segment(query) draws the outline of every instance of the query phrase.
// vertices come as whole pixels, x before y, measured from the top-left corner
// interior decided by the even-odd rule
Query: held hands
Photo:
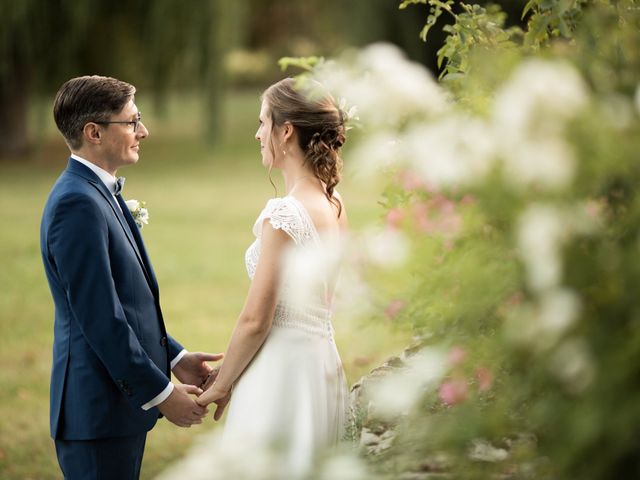
[[[199,352],[187,352],[172,370],[173,374],[184,384],[199,386],[204,389],[204,384],[213,377],[216,371],[205,362],[213,361],[217,361],[222,359],[224,355]]]
[[[170,421],[179,426],[188,428],[195,424],[201,424],[203,418],[209,413],[205,405],[199,405],[190,395],[202,395],[205,384],[211,384],[217,376],[218,368],[213,368],[208,365],[207,361],[217,361],[223,358],[223,354],[214,354],[199,352],[187,352],[172,370],[174,374],[182,384],[174,384],[174,389],[167,399],[158,405],[160,412]]]
[[[207,415],[208,411],[206,408],[198,404],[189,394],[201,395],[203,390],[192,385],[184,385],[174,384],[174,388],[169,397],[157,406],[160,412],[170,421],[178,426],[188,428],[195,424],[201,424],[203,417]]]
[[[214,415],[214,420],[218,422],[222,415],[231,398],[232,389],[227,390],[221,389],[214,381],[210,388],[203,393],[196,399],[196,403],[204,408],[211,403],[216,403],[217,406]]]

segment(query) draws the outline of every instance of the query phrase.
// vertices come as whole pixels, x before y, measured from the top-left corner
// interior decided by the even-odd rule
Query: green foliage
[[[438,50],[437,59],[438,67],[443,68],[440,78],[468,72],[470,51],[480,48],[490,49],[497,48],[516,48],[516,43],[522,36],[522,30],[518,27],[504,28],[506,15],[497,5],[489,5],[485,7],[475,4],[458,3],[459,8],[463,11],[457,14],[454,10],[455,1],[451,0],[443,2],[439,0],[406,0],[401,3],[400,8],[405,8],[411,4],[429,4],[430,10],[426,23],[420,34],[420,38],[426,42],[429,30],[433,27],[442,13],[446,12],[453,18],[453,23],[445,25],[442,29],[448,34],[443,46]]]
[[[381,200],[387,232],[409,244],[405,264],[393,267],[368,266],[364,269],[375,297],[382,299],[384,316],[401,328],[411,327],[420,343],[411,350],[429,353],[427,364],[416,363],[412,386],[393,379],[390,392],[371,395],[369,406],[356,419],[372,431],[391,421],[395,436],[390,447],[367,458],[383,479],[446,472],[459,479],[567,479],[598,480],[637,478],[640,474],[638,443],[640,429],[640,303],[633,287],[640,281],[640,201],[636,188],[640,181],[640,12],[635,2],[530,1],[524,8],[525,28],[506,28],[506,16],[499,7],[427,0],[405,0],[399,8],[426,3],[430,8],[426,32],[445,11],[453,20],[439,58],[445,69],[438,88],[389,48],[368,49],[349,63],[365,67],[359,76],[341,63],[335,76],[348,79],[349,85],[335,87],[358,98],[365,128],[360,135],[361,148],[354,151],[364,169],[370,163],[381,166],[387,185]],[[403,88],[414,91],[419,84],[425,96],[407,103]],[[411,401],[398,403],[390,418],[383,407],[403,396]],[[387,243],[387,256],[400,243]]]
[[[437,0],[430,1],[426,0],[404,0],[398,8],[403,9],[412,4],[427,4],[428,2],[430,8],[426,23],[419,35],[422,40],[425,41],[430,30],[435,24],[444,11],[446,11],[455,17],[455,15],[452,10],[452,6],[455,4],[454,0],[447,0],[443,1]]]
[[[310,56],[312,57],[283,57],[278,60],[278,64],[283,72],[284,71],[291,67],[295,67],[308,72],[313,71],[313,69],[324,62],[324,57]]]
[[[502,49],[515,48],[514,40],[522,34],[521,30],[517,27],[512,27],[508,29],[503,28],[506,16],[498,6],[490,5],[486,8],[476,5],[461,4],[463,12],[454,16],[455,24],[444,26],[444,31],[449,34],[446,39],[445,44],[438,52],[438,66],[441,67],[446,59],[446,66],[441,76],[467,72],[469,67],[469,57],[471,50],[480,48],[491,49],[498,48]]]
[[[525,6],[522,13],[522,18],[530,15],[527,31],[525,38],[525,45],[533,47],[538,47],[545,42],[551,37],[563,37],[567,39],[572,38],[574,32],[581,19],[583,7],[587,5],[587,0],[566,0],[560,1],[538,0],[529,0]]]
[[[558,133],[572,150],[576,169],[569,184],[548,190],[542,184],[519,186],[501,164],[465,187],[409,187],[394,173],[381,201],[393,223],[412,241],[404,289],[394,288],[393,295],[404,302],[392,321],[412,326],[424,345],[464,350],[463,360],[450,360],[439,390],[426,389],[418,405],[398,422],[393,448],[372,459],[378,472],[390,478],[409,472],[445,470],[462,479],[510,478],[515,479],[589,479],[636,478],[640,473],[637,451],[640,420],[640,304],[632,286],[640,280],[638,237],[640,230],[640,204],[636,186],[640,181],[637,153],[640,148],[640,12],[634,2],[598,2],[588,5],[580,1],[530,1],[523,10],[528,19],[526,31],[504,28],[505,16],[499,7],[459,4],[460,13],[454,13],[440,2],[407,0],[400,5],[429,3],[432,15],[448,11],[455,22],[444,29],[449,35],[438,59],[446,64],[442,85],[452,93],[455,107],[485,119],[496,114],[495,100],[503,83],[523,65],[572,64],[588,85],[585,109],[574,116],[563,133],[547,129],[556,115],[550,112],[525,128],[542,129],[541,143]],[[558,214],[558,251],[559,283],[540,289],[531,278],[532,271],[549,262],[537,247],[553,234],[541,223],[528,231],[537,242],[529,245],[523,239],[532,211]],[[551,334],[544,322],[561,322],[561,310],[548,310],[551,300],[562,298],[576,307],[574,319]],[[475,369],[486,366],[493,374],[491,387],[483,391]],[[440,217],[458,218],[459,229],[436,228]],[[459,384],[457,398],[442,387]],[[487,442],[483,457],[477,450],[478,441]],[[537,94],[524,90],[513,100]],[[530,108],[524,104],[511,106],[515,112]],[[521,88],[536,88],[521,77]],[[384,281],[373,278],[384,296]],[[430,15],[426,29],[435,20]],[[462,124],[458,135],[466,135]]]
[[[506,15],[499,6],[491,4],[483,6],[450,0],[403,0],[398,8],[403,9],[412,4],[429,4],[429,14],[419,37],[426,42],[429,31],[445,11],[453,20],[452,24],[445,25],[443,29],[448,34],[444,46],[438,50],[438,67],[443,69],[441,77],[468,72],[471,52],[480,48],[492,49],[497,48],[502,49],[526,47],[522,50],[537,50],[552,38],[560,37],[570,39],[582,17],[582,7],[587,4],[587,0],[529,0],[522,12],[522,18],[528,17],[527,27],[524,33],[519,27],[504,28]]]

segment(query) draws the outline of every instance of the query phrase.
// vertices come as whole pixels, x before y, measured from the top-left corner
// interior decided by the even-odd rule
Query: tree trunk
[[[14,68],[10,69],[10,75],[0,80],[0,159],[23,154],[29,149],[28,123],[28,103],[29,93],[27,69],[23,66],[14,63]]]
[[[206,46],[207,58],[205,70],[205,81],[204,85],[205,93],[205,139],[210,144],[215,144],[222,138],[224,89],[226,85],[224,67],[224,53],[223,48],[224,34],[226,30],[226,17],[228,13],[225,8],[225,0],[210,0],[209,7],[212,13],[208,36],[208,42]]]
[[[225,101],[228,85],[224,62],[226,53],[243,44],[244,40],[241,32],[245,32],[248,13],[248,7],[245,0],[210,0],[210,6],[212,13],[208,36],[208,42],[205,48],[206,53],[205,84],[205,133],[208,143],[214,144],[223,139],[225,121]]]

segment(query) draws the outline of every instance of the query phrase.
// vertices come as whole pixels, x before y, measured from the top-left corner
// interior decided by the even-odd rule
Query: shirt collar
[[[70,157],[86,166],[94,172],[100,179],[111,193],[114,194],[115,190],[116,182],[116,178],[108,172],[89,161],[77,155],[72,153]]]

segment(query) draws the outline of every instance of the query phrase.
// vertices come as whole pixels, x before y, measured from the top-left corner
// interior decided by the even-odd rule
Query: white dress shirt
[[[116,177],[93,163],[77,155],[72,153],[71,158],[83,164],[96,174],[115,198],[115,192],[117,180]],[[143,410],[147,410],[160,404],[170,395],[174,388],[173,382],[168,382],[168,384],[164,390],[159,394],[141,407]],[[182,351],[178,353],[171,362],[170,366],[172,370],[187,352],[184,348]],[[120,208],[119,202],[115,201],[116,205]]]

